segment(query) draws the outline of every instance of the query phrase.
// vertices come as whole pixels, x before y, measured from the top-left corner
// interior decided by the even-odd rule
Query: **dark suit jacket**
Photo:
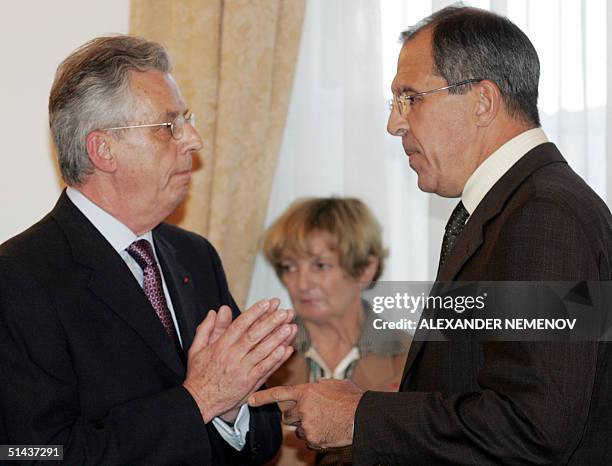
[[[0,444],[63,444],[66,464],[143,465],[166,464],[170,465],[241,464],[262,463],[273,455],[281,443],[280,416],[276,408],[251,409],[250,429],[244,450],[238,453],[222,439],[213,425],[204,423],[194,400],[181,385],[185,377],[186,368],[139,285],[120,256],[63,193],[52,212],[28,230],[0,246],[0,417],[5,433]],[[154,230],[153,237],[178,320],[185,350],[191,345],[197,326],[209,311],[228,303],[236,316],[239,312],[230,294],[220,260],[213,247],[204,238],[163,223]]]
[[[434,342],[414,340],[409,353],[399,393],[366,392],[356,412],[353,459],[355,465],[390,464],[612,464],[612,352],[608,343],[497,342],[481,343],[473,341]],[[535,148],[518,161],[493,187],[473,213],[447,261],[438,274],[437,281],[502,280],[514,281],[612,280],[612,219],[606,205],[569,167],[554,145],[547,143]]]

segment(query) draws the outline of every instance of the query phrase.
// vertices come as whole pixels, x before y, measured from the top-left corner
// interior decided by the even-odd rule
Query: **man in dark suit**
[[[447,225],[437,279],[439,285],[444,281],[603,281],[612,279],[612,217],[602,200],[574,173],[540,128],[537,106],[539,67],[538,57],[528,38],[509,20],[485,11],[464,7],[449,7],[431,16],[403,35],[404,40],[393,85],[394,102],[388,125],[389,133],[400,136],[411,167],[417,172],[419,189],[446,197],[462,197]],[[418,332],[407,359],[400,393],[362,392],[348,382],[330,381],[255,393],[250,401],[253,407],[272,400],[292,400],[298,404],[284,411],[284,421],[298,426],[298,432],[315,448],[353,445],[353,464],[610,464],[612,457],[609,440],[612,430],[612,353],[608,344],[593,339],[571,344],[546,341],[477,341],[464,334],[461,341],[420,341]]]
[[[0,247],[0,444],[61,444],[66,464],[172,464],[261,464],[274,455],[281,442],[279,410],[247,407],[246,400],[290,355],[295,326],[291,324],[292,312],[278,309],[278,300],[263,300],[241,314],[231,296],[218,254],[204,238],[160,222],[176,208],[188,191],[193,155],[203,144],[170,71],[168,55],[159,44],[126,36],[96,38],[73,53],[59,66],[49,99],[50,123],[57,149],[62,174],[68,186],[49,215]]]

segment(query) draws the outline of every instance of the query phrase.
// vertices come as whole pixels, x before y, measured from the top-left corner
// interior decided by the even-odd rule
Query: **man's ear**
[[[368,259],[368,263],[362,272],[359,278],[362,290],[368,288],[373,280],[379,267],[379,258],[373,255],[369,255]]]
[[[116,171],[116,160],[111,150],[109,136],[103,132],[97,130],[89,133],[86,137],[86,146],[89,157],[93,165],[98,169],[104,172],[110,173]]]
[[[497,85],[493,82],[489,80],[484,80],[474,86],[477,93],[477,101],[475,107],[474,113],[476,120],[477,126],[489,126],[496,117],[502,104],[502,98],[501,93]]]

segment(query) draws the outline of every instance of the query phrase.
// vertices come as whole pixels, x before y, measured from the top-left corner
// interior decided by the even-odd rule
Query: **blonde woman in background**
[[[264,233],[263,252],[288,292],[297,315],[298,332],[294,343],[295,353],[267,382],[269,386],[297,384],[316,381],[321,378],[352,379],[362,390],[394,391],[398,389],[411,337],[402,332],[375,330],[372,325],[375,315],[361,296],[362,291],[372,285],[381,275],[386,252],[382,244],[380,226],[366,205],[358,199],[333,197],[329,198],[311,198],[297,201]],[[296,438],[294,432],[286,430],[282,449],[273,464],[285,466],[314,464],[321,465],[345,465],[351,462],[350,448],[323,451],[318,453],[307,449],[304,442]]]

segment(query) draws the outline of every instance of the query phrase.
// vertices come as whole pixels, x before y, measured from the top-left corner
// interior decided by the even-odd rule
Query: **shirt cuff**
[[[238,451],[241,451],[244,447],[246,443],[246,436],[249,430],[250,416],[250,412],[247,404],[241,405],[241,408],[232,427],[220,418],[216,416],[212,421],[214,426],[225,441],[231,446]]]

